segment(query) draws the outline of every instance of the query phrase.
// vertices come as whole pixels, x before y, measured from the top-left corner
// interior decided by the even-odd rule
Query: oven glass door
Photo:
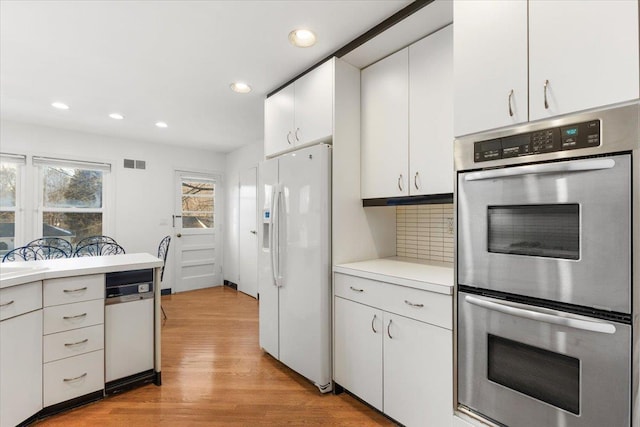
[[[631,326],[559,312],[552,310],[459,292],[458,347],[458,399],[461,404],[473,411],[507,426],[562,426],[567,427],[628,426],[630,421],[630,402]]]
[[[465,285],[624,313],[630,313],[631,249],[631,155],[618,155],[607,157],[555,162],[483,171],[460,173],[458,177],[458,283]]]

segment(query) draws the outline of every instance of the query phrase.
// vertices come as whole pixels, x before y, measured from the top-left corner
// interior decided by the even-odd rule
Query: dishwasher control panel
[[[107,304],[112,304],[118,302],[149,298],[153,297],[154,285],[154,269],[143,269],[141,270],[134,270],[119,272],[107,273],[106,277],[105,296]]]

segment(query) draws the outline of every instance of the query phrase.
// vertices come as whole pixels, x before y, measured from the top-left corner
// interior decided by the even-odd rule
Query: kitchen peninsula
[[[87,257],[8,263],[0,264],[0,426],[11,426],[24,423],[104,397],[106,393],[118,392],[137,384],[152,382],[159,386],[161,381],[160,334],[160,301],[159,276],[162,261],[149,254],[139,253],[110,256]],[[124,377],[120,374],[136,364],[137,353],[145,354],[147,370]],[[106,298],[105,286],[111,283],[120,286],[123,291],[117,301],[123,304],[110,304],[112,297]],[[127,341],[142,348],[122,348]],[[118,380],[110,382],[110,368]],[[135,310],[122,309],[140,303]]]

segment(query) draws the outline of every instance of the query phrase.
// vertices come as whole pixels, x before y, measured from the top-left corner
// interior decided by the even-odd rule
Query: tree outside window
[[[191,179],[184,179],[182,182],[182,228],[214,228],[214,208],[215,184],[210,181],[202,181]]]
[[[15,163],[0,161],[0,256],[2,256],[7,252],[14,248],[16,224],[17,194],[18,182],[18,171],[19,165]]]

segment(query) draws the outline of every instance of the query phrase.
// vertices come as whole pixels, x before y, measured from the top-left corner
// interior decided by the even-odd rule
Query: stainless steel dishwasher
[[[107,394],[111,394],[154,381],[154,273],[153,269],[106,273],[105,326],[105,390]]]

